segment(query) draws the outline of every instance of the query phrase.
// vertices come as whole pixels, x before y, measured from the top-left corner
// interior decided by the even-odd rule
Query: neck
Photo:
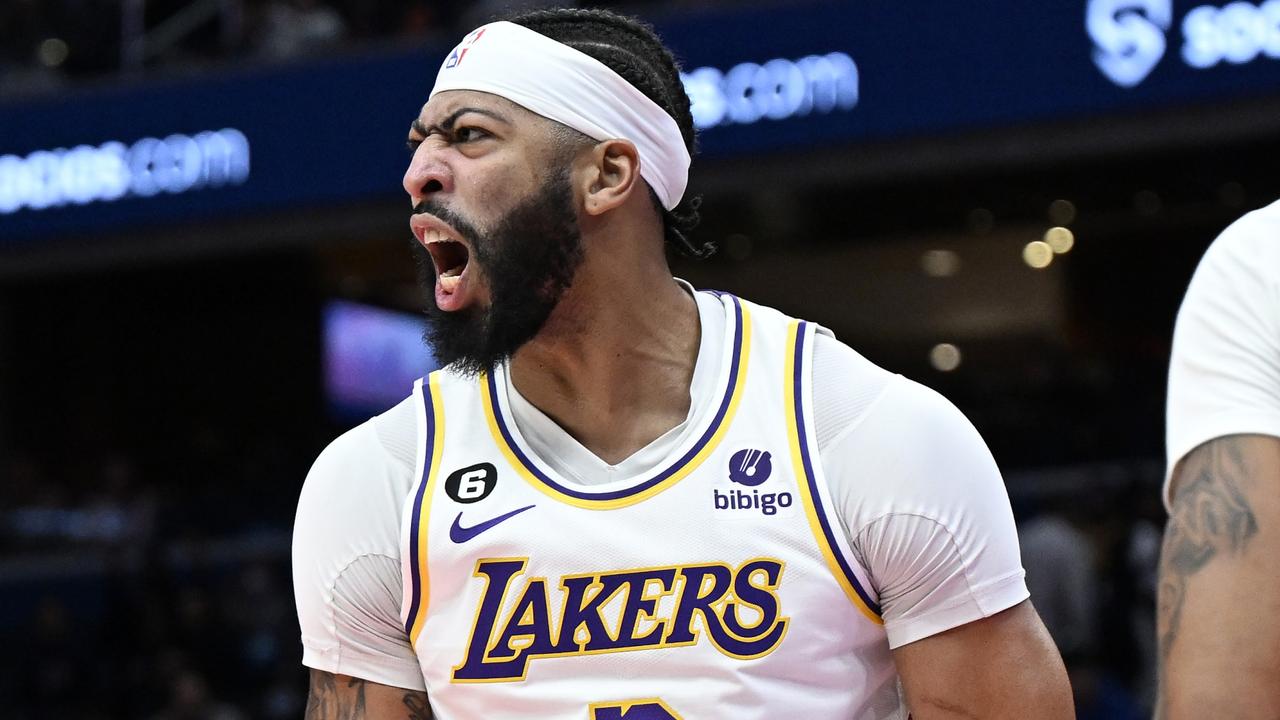
[[[662,255],[627,263],[617,256],[594,263],[589,253],[573,283],[538,336],[518,351],[511,362],[511,381],[521,394],[605,462],[615,465],[686,419],[690,405],[689,391],[700,340],[700,327],[695,300],[674,281]]]

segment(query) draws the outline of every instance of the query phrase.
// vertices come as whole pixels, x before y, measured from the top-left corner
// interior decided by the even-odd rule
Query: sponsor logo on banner
[[[1222,64],[1243,65],[1263,58],[1280,59],[1280,0],[1253,2],[1239,0],[1220,6],[1205,3],[1188,11],[1180,23],[1176,22],[1172,0],[1089,0],[1086,12],[1086,30],[1093,44],[1092,61],[1104,75],[1118,86],[1128,88],[1137,86],[1147,79],[1168,54],[1171,33],[1175,35],[1171,42],[1182,41],[1178,53],[1185,66],[1197,70],[1206,70]]]

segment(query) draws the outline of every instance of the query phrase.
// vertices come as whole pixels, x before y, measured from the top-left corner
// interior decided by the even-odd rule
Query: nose
[[[403,187],[411,199],[411,203],[415,205],[433,195],[443,192],[447,193],[453,191],[453,175],[451,170],[434,149],[423,143],[414,154],[403,178]]]

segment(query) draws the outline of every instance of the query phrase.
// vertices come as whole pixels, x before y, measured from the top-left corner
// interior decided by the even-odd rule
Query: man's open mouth
[[[435,230],[429,230],[424,233],[423,242],[431,256],[438,280],[443,290],[450,293],[456,290],[469,261],[469,250],[466,245]]]

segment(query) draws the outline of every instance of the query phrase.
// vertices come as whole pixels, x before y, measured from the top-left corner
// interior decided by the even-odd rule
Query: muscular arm
[[[1161,560],[1158,610],[1161,680],[1159,719],[1166,720],[1219,717],[1247,720],[1280,718],[1280,438],[1254,435],[1234,435],[1211,440],[1189,453],[1175,468],[1171,488],[1171,516],[1166,528]]]
[[[1074,718],[1073,701],[1065,669],[1056,648],[1029,600],[1007,610],[900,647],[893,652],[913,720],[947,720],[969,718],[988,720],[1022,720],[1030,716],[1043,720],[1061,720]]]
[[[311,720],[431,720],[433,716],[425,692],[393,687],[344,675],[340,675],[312,669],[310,675],[310,686],[305,718]]]

